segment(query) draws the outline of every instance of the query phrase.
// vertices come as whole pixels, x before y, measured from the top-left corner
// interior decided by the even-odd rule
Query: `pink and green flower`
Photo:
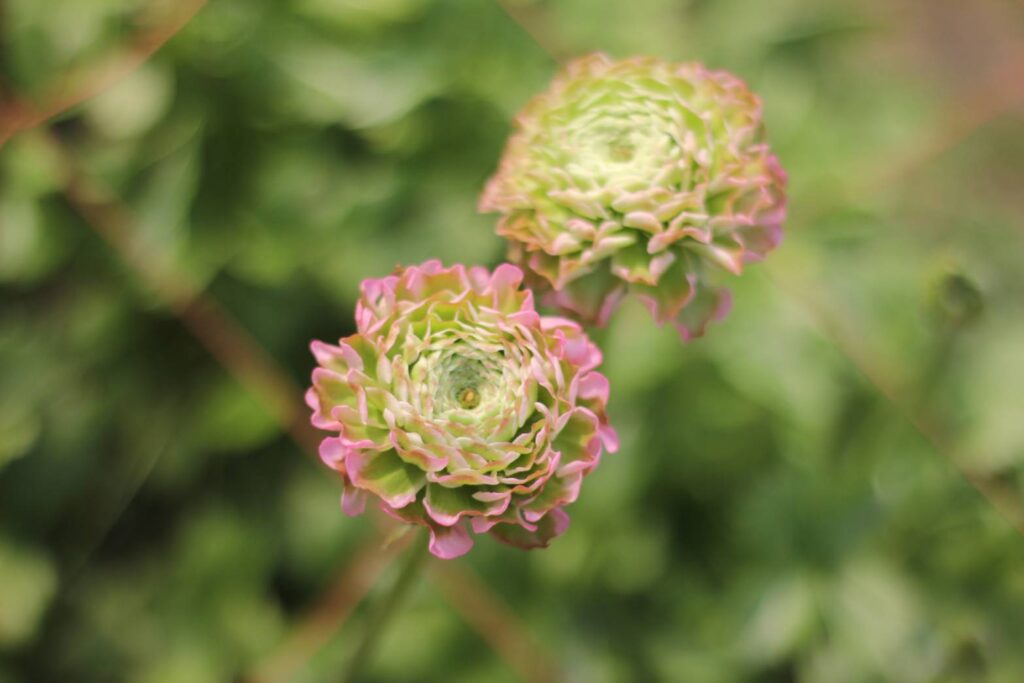
[[[602,54],[592,54],[570,63],[546,90],[521,110],[497,172],[490,180],[480,200],[480,210],[501,213],[497,231],[510,242],[510,255],[553,303],[587,321],[605,324],[624,293],[639,295],[660,324],[672,320],[686,340],[703,333],[709,322],[726,314],[730,301],[728,291],[716,284],[717,270],[739,274],[747,263],[758,261],[779,243],[785,212],[786,175],[764,140],[761,101],[738,79],[727,72],[710,70],[697,63],[675,64],[644,56],[616,62]]]
[[[535,310],[531,291],[522,289],[523,272],[508,263],[490,272],[483,268],[445,267],[434,260],[382,278],[364,281],[356,312],[357,333],[332,344],[314,341],[311,348],[318,362],[306,397],[315,427],[334,433],[320,444],[321,460],[341,474],[344,485],[342,507],[349,515],[362,513],[367,498],[379,499],[382,509],[397,519],[429,528],[431,553],[444,558],[460,556],[472,546],[471,533],[489,533],[501,540],[525,548],[544,547],[569,524],[563,507],[577,499],[582,478],[596,467],[603,449],[617,450],[617,437],[607,420],[608,381],[596,370],[602,356],[577,323],[559,317],[541,317]]]

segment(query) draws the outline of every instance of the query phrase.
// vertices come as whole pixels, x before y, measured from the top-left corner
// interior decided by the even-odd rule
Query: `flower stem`
[[[397,610],[421,573],[428,555],[428,545],[424,538],[414,538],[410,545],[399,574],[387,593],[381,599],[370,616],[360,641],[341,680],[344,683],[357,683],[378,642],[383,635],[392,616]]]

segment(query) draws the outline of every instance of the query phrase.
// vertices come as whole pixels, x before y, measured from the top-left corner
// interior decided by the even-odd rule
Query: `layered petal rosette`
[[[562,508],[577,498],[582,478],[597,466],[603,447],[614,452],[618,440],[606,417],[608,381],[596,370],[602,355],[576,323],[562,318],[538,316],[531,292],[521,288],[523,273],[508,263],[490,272],[483,268],[445,267],[434,260],[383,278],[364,281],[356,312],[357,333],[333,345],[315,341],[311,348],[318,362],[307,397],[315,427],[336,433],[323,440],[320,451],[323,461],[341,474],[344,484],[342,507],[349,515],[362,512],[367,497],[378,498],[383,509],[395,518],[429,528],[431,552],[446,559],[466,553],[472,545],[470,532],[487,533],[522,548],[542,547],[566,528],[569,519]]]
[[[693,63],[676,64],[640,57],[617,62],[600,53],[571,62],[548,89],[520,111],[497,173],[490,179],[480,200],[480,210],[501,213],[497,231],[510,241],[510,259],[522,265],[556,304],[590,322],[604,324],[624,293],[632,291],[643,299],[659,324],[673,320],[685,340],[702,334],[708,322],[728,312],[729,292],[714,284],[717,269],[739,274],[746,263],[762,259],[779,242],[785,211],[786,176],[764,141],[761,102],[737,77]]]

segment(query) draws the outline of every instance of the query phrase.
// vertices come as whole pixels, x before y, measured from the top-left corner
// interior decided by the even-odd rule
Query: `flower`
[[[729,292],[713,283],[716,268],[739,274],[746,263],[762,259],[780,240],[785,211],[786,175],[764,141],[761,102],[739,79],[726,72],[709,70],[697,63],[674,64],[643,56],[616,62],[600,53],[576,59],[519,113],[497,173],[489,181],[480,199],[480,211],[501,212],[497,231],[510,241],[510,259],[527,269],[529,277],[548,292],[547,299],[583,319],[603,325],[626,292],[639,295],[659,324],[673,320],[685,341],[703,333],[709,321],[726,315],[730,302]]]
[[[306,397],[315,427],[337,433],[321,441],[321,460],[341,474],[344,484],[342,507],[347,514],[362,513],[367,496],[379,498],[382,509],[399,520],[428,527],[431,553],[443,558],[459,557],[473,546],[469,529],[521,547],[543,547],[565,530],[569,518],[562,508],[577,499],[582,478],[597,466],[603,448],[617,450],[617,438],[606,417],[609,382],[596,370],[602,355],[576,322],[557,317],[541,317],[534,309],[532,292],[522,289],[523,272],[507,263],[492,271],[430,261],[383,278],[364,280],[356,310],[357,332],[333,345],[314,340],[310,346],[318,364]]]

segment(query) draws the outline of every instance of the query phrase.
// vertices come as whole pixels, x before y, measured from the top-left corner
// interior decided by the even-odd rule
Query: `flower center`
[[[632,160],[636,151],[636,147],[624,135],[611,141],[608,147],[608,155],[611,160],[615,162],[624,163]]]
[[[480,393],[473,387],[463,387],[458,393],[456,398],[459,404],[465,409],[472,409],[478,406],[480,401]]]
[[[522,354],[487,338],[456,339],[451,343],[440,335],[432,348],[422,353],[410,368],[408,379],[408,395],[412,410],[434,426],[428,429],[438,429],[451,435],[467,436],[488,441],[507,441],[513,438],[526,419],[531,415],[537,392],[531,374],[531,354]]]
[[[499,384],[500,371],[488,357],[473,357],[468,350],[462,350],[441,360],[439,366],[439,373],[436,397],[438,407],[443,411],[452,409],[461,410],[473,410],[480,406],[488,395],[492,401]]]

